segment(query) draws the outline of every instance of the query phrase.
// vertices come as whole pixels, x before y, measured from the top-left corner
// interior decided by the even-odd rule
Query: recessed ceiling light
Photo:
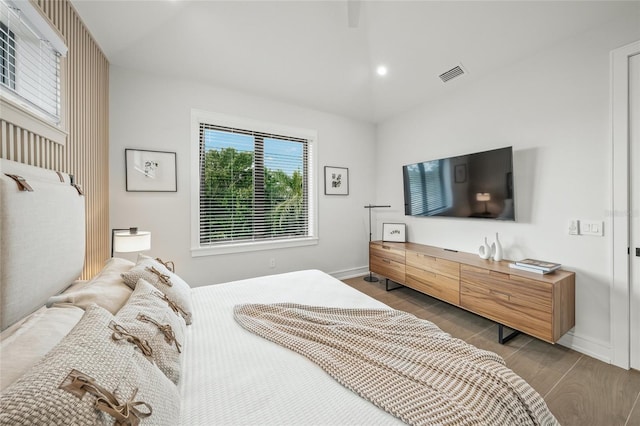
[[[387,67],[383,65],[379,65],[376,69],[376,73],[380,76],[384,76],[386,75],[388,71]]]

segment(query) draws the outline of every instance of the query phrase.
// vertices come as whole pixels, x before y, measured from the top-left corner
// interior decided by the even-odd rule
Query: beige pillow
[[[110,313],[96,305],[90,305],[75,328],[43,359],[0,395],[0,425],[25,424],[66,424],[91,425],[96,424],[113,425],[116,419],[96,406],[98,399],[95,392],[97,385],[116,399],[114,405],[124,405],[130,400],[128,407],[140,411],[141,425],[177,424],[180,410],[179,394],[176,387],[132,345],[124,340],[114,341],[109,325],[114,319]],[[62,387],[68,387],[74,370],[91,378],[95,384],[91,390],[86,386],[79,390],[77,395]],[[76,385],[86,383],[77,379]]]
[[[62,294],[50,297],[47,302],[47,306],[66,306],[71,305],[86,309],[89,305],[94,303],[114,314],[125,304],[131,294],[131,288],[126,285],[123,280],[121,274],[130,270],[135,264],[129,260],[118,258],[111,258],[107,262],[99,274],[89,281],[77,284],[64,291]]]
[[[122,274],[124,281],[129,287],[134,289],[139,279],[143,279],[164,293],[175,305],[184,319],[187,325],[191,324],[192,320],[191,288],[186,282],[159,262],[145,256],[139,257],[135,267]]]
[[[122,326],[129,333],[147,341],[152,350],[151,358],[162,372],[177,385],[180,377],[180,368],[181,364],[180,357],[183,349],[185,329],[185,323],[182,317],[171,310],[159,290],[154,287],[143,279],[140,279],[127,303],[118,313],[115,318],[116,323]]]
[[[0,392],[14,382],[30,368],[39,361],[68,334],[71,329],[77,324],[84,313],[82,309],[75,307],[58,307],[50,308],[42,307],[15,326],[2,332],[2,339],[0,343]]]

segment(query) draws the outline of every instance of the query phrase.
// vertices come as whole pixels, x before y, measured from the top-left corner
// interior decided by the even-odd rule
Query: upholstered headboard
[[[49,297],[59,292],[81,275],[85,257],[85,198],[77,187],[73,186],[69,175],[7,160],[0,159],[0,325],[2,330],[43,305]]]

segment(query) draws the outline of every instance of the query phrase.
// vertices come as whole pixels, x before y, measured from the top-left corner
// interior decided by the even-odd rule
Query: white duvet
[[[378,308],[386,306],[320,271],[309,270],[196,288],[192,289],[193,323],[187,330],[180,387],[181,399],[181,424],[186,425],[297,425],[400,424],[400,421],[342,386],[315,364],[301,355],[246,331],[233,320],[233,306],[242,303],[269,303],[288,302],[320,306]]]

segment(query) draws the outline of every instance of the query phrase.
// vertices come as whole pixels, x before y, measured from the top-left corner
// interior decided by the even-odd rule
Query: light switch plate
[[[585,220],[581,220],[580,235],[603,236],[604,234],[603,229],[605,224],[601,221]]]

